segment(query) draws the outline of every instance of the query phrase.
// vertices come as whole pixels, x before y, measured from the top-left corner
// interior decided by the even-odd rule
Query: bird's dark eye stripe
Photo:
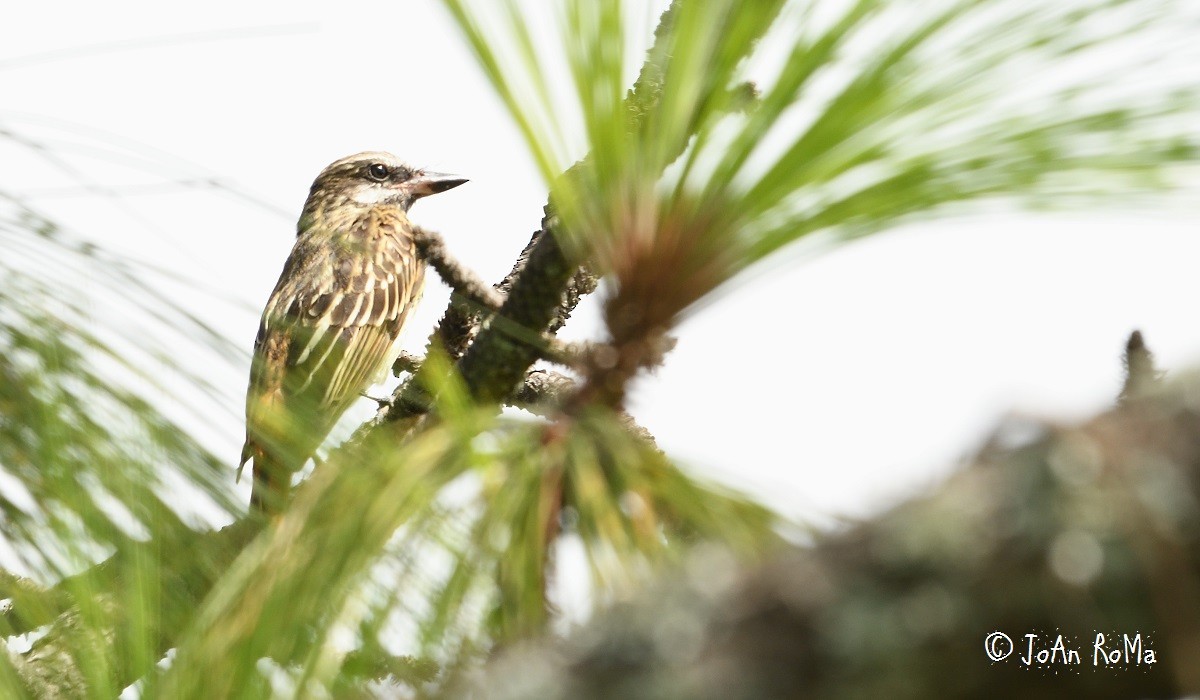
[[[382,163],[373,163],[368,166],[367,171],[369,177],[374,180],[379,181],[383,181],[387,179],[390,173],[388,167]]]

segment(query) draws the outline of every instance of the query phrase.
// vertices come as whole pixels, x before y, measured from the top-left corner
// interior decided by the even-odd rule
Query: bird
[[[293,475],[311,458],[344,412],[372,384],[381,379],[400,352],[399,337],[424,288],[425,264],[418,252],[408,210],[420,198],[445,191],[467,182],[466,178],[414,168],[387,152],[363,152],[337,160],[322,170],[313,183],[298,223],[294,245],[262,314],[254,346],[246,403],[246,436],[237,475],[253,460],[252,511],[277,516],[287,502]]]

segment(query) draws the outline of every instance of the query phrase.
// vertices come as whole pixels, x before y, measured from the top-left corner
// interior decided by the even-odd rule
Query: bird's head
[[[467,178],[413,168],[405,164],[392,154],[384,152],[364,152],[338,160],[326,167],[312,184],[306,211],[318,207],[354,205],[365,207],[384,205],[400,206],[406,211],[417,199],[447,190],[467,182]]]

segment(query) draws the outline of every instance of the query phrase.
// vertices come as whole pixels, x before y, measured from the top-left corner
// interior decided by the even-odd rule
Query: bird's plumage
[[[425,267],[417,252],[407,209],[416,198],[458,185],[465,180],[413,170],[387,153],[363,153],[332,163],[316,178],[299,223],[296,242],[262,315],[256,342],[247,397],[247,438],[241,461],[254,460],[253,507],[275,513],[284,502],[292,475],[312,455],[348,406],[389,367],[399,351],[399,335],[423,291]]]

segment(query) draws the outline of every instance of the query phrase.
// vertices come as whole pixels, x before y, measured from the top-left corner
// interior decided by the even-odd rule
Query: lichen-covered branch
[[[578,388],[577,381],[561,373],[544,370],[533,370],[528,372],[523,382],[513,394],[505,400],[507,405],[524,409],[534,414],[550,418],[560,417],[563,406],[569,402]],[[657,443],[652,433],[638,423],[631,415],[623,411],[617,414],[618,420],[629,432],[657,449]]]
[[[417,226],[414,230],[415,243],[421,255],[455,293],[489,311],[496,311],[503,305],[504,295],[485,283],[472,271],[461,264],[450,254],[442,237],[437,233]]]

